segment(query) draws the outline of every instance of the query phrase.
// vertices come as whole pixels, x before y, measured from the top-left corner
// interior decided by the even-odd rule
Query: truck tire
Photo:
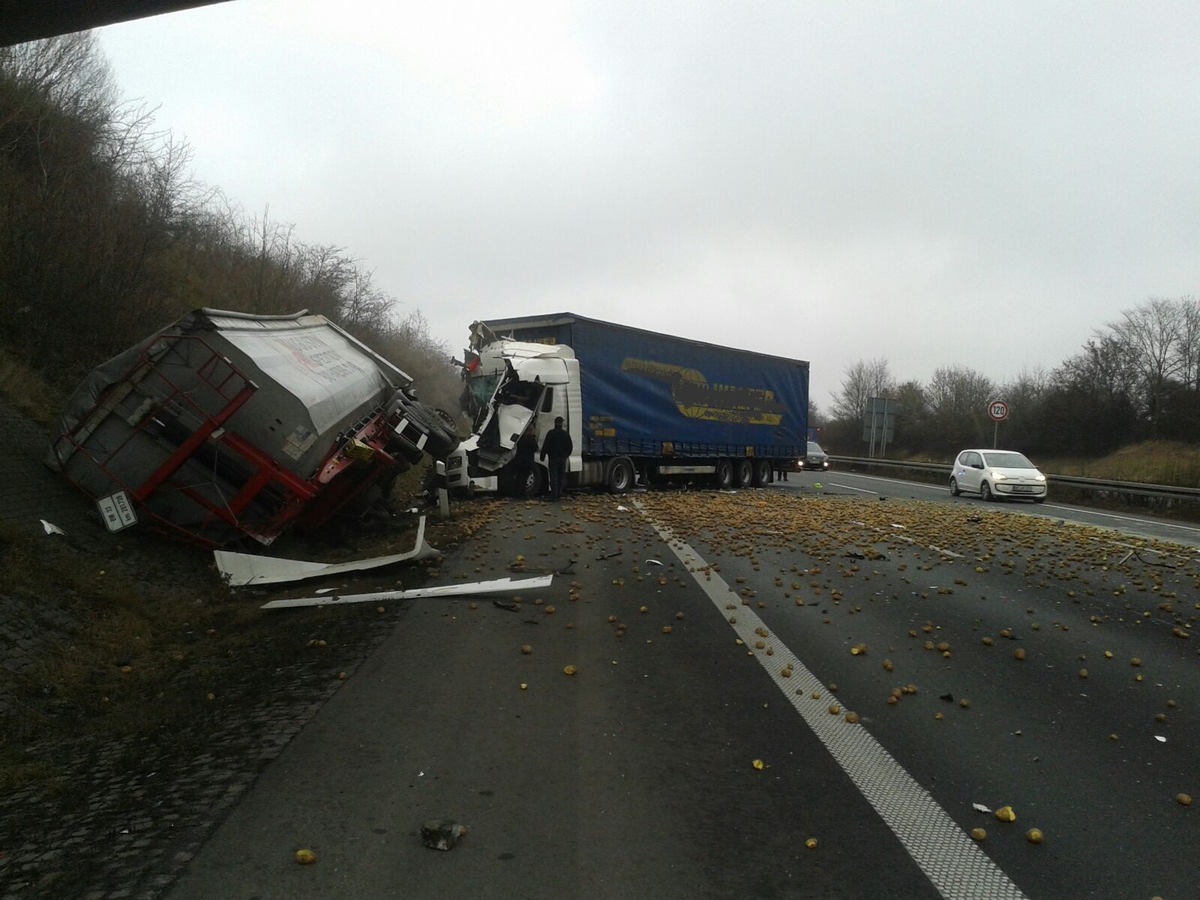
[[[740,489],[748,488],[753,484],[754,474],[754,469],[753,460],[744,458],[736,461],[734,470],[735,474],[735,488]]]
[[[715,476],[717,488],[721,490],[728,490],[732,489],[734,482],[734,470],[733,461],[726,459],[721,459],[717,463]]]
[[[609,462],[605,481],[609,492],[613,494],[625,494],[634,487],[636,480],[636,471],[632,461],[625,457],[614,458]]]
[[[761,487],[772,482],[772,468],[770,460],[764,459],[755,460],[754,467],[754,485]]]
[[[459,440],[454,419],[443,410],[424,404],[406,391],[398,391],[392,401],[392,415],[406,419],[411,423],[409,430],[404,434],[405,439],[415,444],[411,431],[413,427],[427,436],[422,450],[435,460],[444,460],[458,446]]]
[[[527,499],[540,496],[544,491],[547,480],[546,473],[542,466],[535,464],[524,478],[511,466],[505,468],[501,482],[502,492],[508,496],[520,499]]]

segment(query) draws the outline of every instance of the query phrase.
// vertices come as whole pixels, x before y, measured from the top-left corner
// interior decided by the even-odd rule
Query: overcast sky
[[[427,317],[433,336],[460,351],[475,320],[565,311],[812,362],[812,398],[825,410],[851,364],[886,358],[896,379],[926,381],[939,366],[967,366],[1001,382],[1039,366],[1050,369],[1078,351],[1094,330],[1150,297],[1200,296],[1200,2],[807,2],[803,0],[588,0],[576,1],[235,0],[223,4],[105,28],[98,33],[123,95],[158,107],[157,122],[194,146],[193,174],[257,214],[294,226],[299,241],[343,247],[374,274],[376,286]]]

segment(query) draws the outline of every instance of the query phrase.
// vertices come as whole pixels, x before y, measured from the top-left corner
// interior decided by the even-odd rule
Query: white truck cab
[[[556,418],[561,415],[577,450],[568,461],[568,474],[581,470],[580,443],[579,364],[571,347],[493,338],[472,330],[472,353],[465,367],[464,405],[474,417],[472,433],[447,459],[447,488],[453,492],[502,492],[528,496],[537,495],[546,483],[546,470],[540,460],[524,486],[506,482],[506,468],[514,456],[518,440],[531,428],[540,448],[547,432],[552,429]]]

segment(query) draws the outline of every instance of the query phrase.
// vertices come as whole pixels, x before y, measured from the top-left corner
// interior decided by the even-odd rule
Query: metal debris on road
[[[403,562],[441,555],[439,551],[424,541],[426,517],[421,515],[413,550],[404,553],[340,563],[322,563],[285,559],[220,550],[214,550],[215,561],[222,578],[232,587],[271,584],[304,580],[310,578],[370,570]]]
[[[262,605],[262,609],[275,609],[347,604],[388,600],[402,600],[441,597],[468,596],[517,590],[530,590],[551,587],[553,575],[547,575],[534,578],[516,580],[505,578],[491,581],[457,585],[445,585],[428,588],[377,592],[353,595],[338,595],[274,600]]]

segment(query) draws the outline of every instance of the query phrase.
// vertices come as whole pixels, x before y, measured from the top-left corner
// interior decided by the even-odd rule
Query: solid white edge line
[[[828,713],[831,693],[778,638],[770,638],[774,655],[754,654],[759,663],[903,845],[945,900],[1028,900],[1023,892],[861,724],[851,725],[841,716]],[[649,517],[639,501],[635,504],[725,618],[729,619],[726,603],[737,603],[732,629],[749,649],[761,636],[757,628],[770,632],[752,608],[740,604],[740,598],[692,547]],[[790,666],[790,678],[781,673]],[[814,691],[821,699],[811,699]]]

